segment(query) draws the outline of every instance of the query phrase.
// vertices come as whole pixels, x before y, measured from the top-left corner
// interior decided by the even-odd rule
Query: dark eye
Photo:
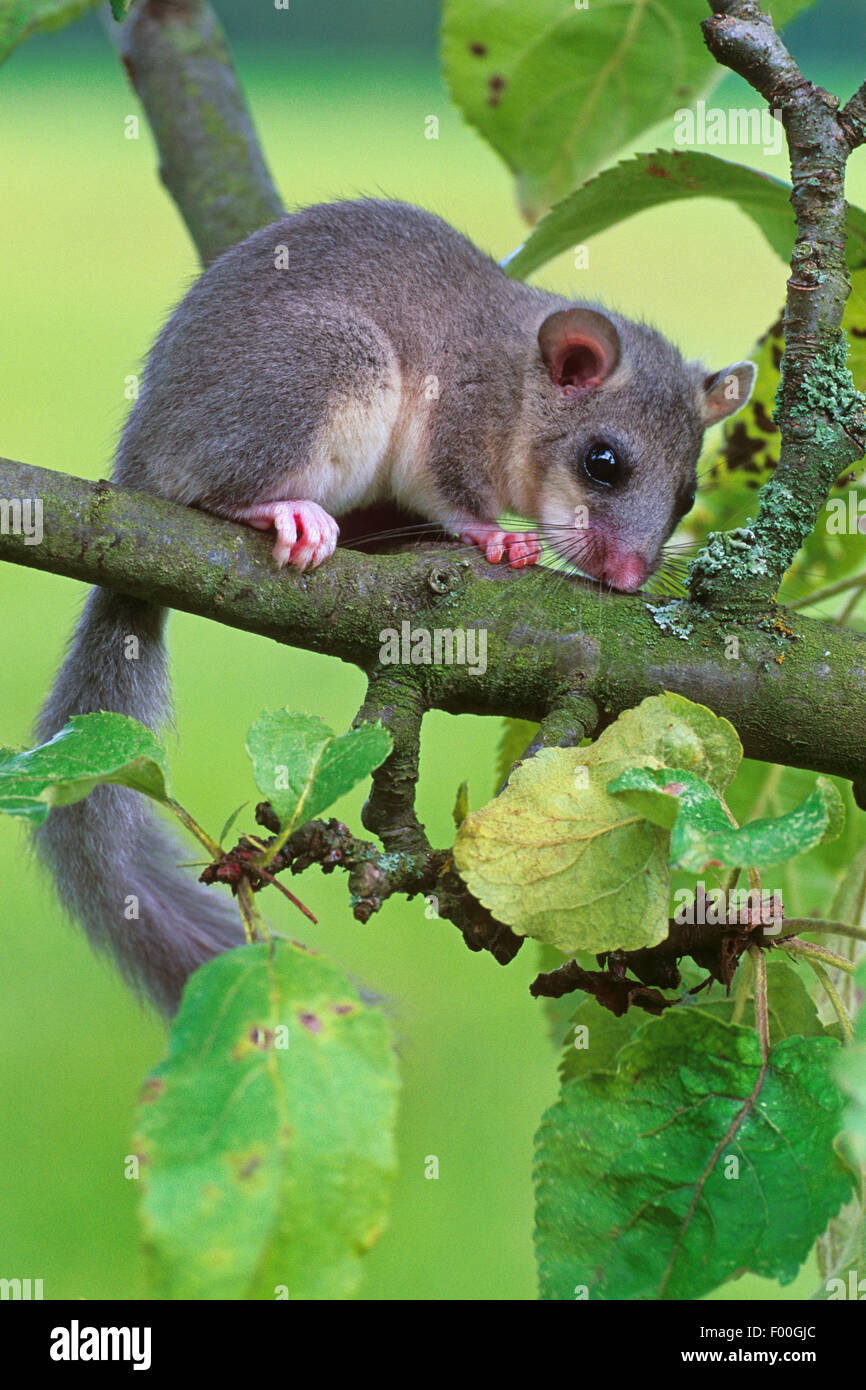
[[[606,487],[612,487],[622,479],[622,470],[619,458],[613,449],[607,444],[596,444],[589,447],[584,456],[583,464],[585,473],[594,482]]]

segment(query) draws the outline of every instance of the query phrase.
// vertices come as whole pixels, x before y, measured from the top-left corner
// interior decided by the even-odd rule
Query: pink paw
[[[508,561],[512,568],[521,568],[536,563],[542,551],[537,536],[534,532],[506,533],[492,526],[480,525],[472,525],[461,531],[460,540],[478,545],[485,553],[487,560],[491,563],[499,563],[506,554]]]
[[[339,537],[339,527],[333,518],[318,504],[303,500],[281,500],[261,503],[233,511],[233,518],[261,530],[276,529],[277,539],[273,550],[274,558],[281,567],[289,564],[301,570],[316,567],[333,554]]]

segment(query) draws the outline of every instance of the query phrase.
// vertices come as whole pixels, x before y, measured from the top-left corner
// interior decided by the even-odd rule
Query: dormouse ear
[[[752,361],[744,361],[727,367],[716,373],[709,373],[704,377],[702,411],[704,427],[718,422],[734,414],[748,402],[753,389],[757,373],[757,366]]]
[[[620,339],[614,323],[602,313],[586,308],[576,307],[552,313],[541,324],[538,334],[539,347],[553,383],[570,396],[599,385],[611,375],[620,361]]]

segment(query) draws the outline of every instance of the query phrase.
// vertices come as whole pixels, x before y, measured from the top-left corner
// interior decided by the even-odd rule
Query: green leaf
[[[667,836],[607,792],[607,784],[637,760],[651,767],[686,766],[724,786],[733,775],[742,752],[733,726],[706,709],[674,694],[651,698],[620,716],[591,746],[577,748],[545,748],[517,768],[505,790],[488,805],[466,817],[454,842],[455,865],[472,893],[500,920],[517,932],[566,950],[634,949],[658,943],[667,935],[669,875],[667,864]]]
[[[666,837],[646,821],[636,819],[603,791],[603,782],[589,761],[593,750],[547,748],[516,770],[508,786],[492,804],[467,816],[453,846],[456,866],[473,895],[519,935],[529,935],[567,951],[582,947],[597,951],[655,944],[666,935],[668,886]],[[575,778],[586,772],[586,785],[576,785]]]
[[[469,785],[467,781],[463,781],[459,786],[456,795],[452,815],[455,826],[459,828],[468,813],[470,808],[469,789]]]
[[[100,0],[0,0],[0,62],[4,61],[11,51],[33,33],[59,28],[74,20],[89,9],[95,8]]]
[[[241,812],[249,803],[245,802],[239,805],[230,815],[227,819],[222,829],[218,838],[218,844],[223,845],[228,834]]]
[[[855,1021],[853,1040],[843,1051],[836,1064],[836,1078],[849,1103],[844,1119],[845,1135],[858,1162],[866,1166],[866,1011],[861,1002],[866,991],[866,961],[862,961],[853,979],[861,1001],[860,1008]]]
[[[510,774],[514,762],[521,757],[539,729],[538,723],[514,718],[505,718],[502,722],[496,757],[496,782],[494,793],[498,792]]]
[[[393,1137],[397,1089],[396,1061],[383,1014],[364,1004],[340,971],[292,942],[277,941],[242,947],[214,958],[191,977],[172,1034],[168,1055],[146,1081],[138,1109],[135,1145],[146,1184],[142,1215],[157,1299],[273,1299],[282,1285],[291,1299],[343,1299],[355,1292],[361,1275],[360,1256],[376,1241],[386,1220],[387,1194],[395,1166]]]
[[[120,22],[124,19],[130,7],[132,0],[109,0],[112,14],[115,21]]]
[[[774,251],[788,263],[795,238],[795,223],[790,201],[791,185],[745,166],[692,150],[658,152],[638,155],[600,173],[561,201],[540,221],[520,248],[508,260],[505,268],[512,278],[523,278],[555,256],[646,209],[687,198],[710,197],[731,201],[754,220]],[[866,264],[866,212],[849,206],[848,223],[848,259],[852,269]]]
[[[164,804],[168,799],[168,776],[164,750],[152,731],[136,721],[118,713],[102,712],[72,717],[69,723],[50,741],[33,749],[17,752],[5,749],[0,756],[0,812],[22,816],[36,824],[44,822],[52,806],[65,806],[82,799],[101,783],[112,783],[128,787]]]
[[[591,997],[584,997],[572,1014],[565,1034],[560,1061],[559,1074],[562,1082],[587,1075],[591,1072],[616,1070],[617,1054],[646,1021],[646,1015],[640,1010],[633,1007],[618,1017]]]
[[[839,1096],[828,1072],[839,1045],[830,1038],[789,1038],[772,1048],[764,1071],[758,1041],[751,1029],[722,1024],[698,1009],[674,1009],[646,1023],[620,1053],[617,1073],[598,1071],[564,1083],[559,1101],[544,1115],[537,1139],[537,1249],[542,1299],[572,1299],[584,1287],[590,1298],[696,1300],[742,1270],[789,1283],[816,1240],[852,1189],[852,1177],[833,1149],[839,1122]]]
[[[591,1072],[616,1070],[618,1053],[646,1021],[646,1016],[639,1009],[631,1009],[619,1016],[600,1006],[595,999],[583,996],[575,1010],[572,995],[555,1002],[565,1004],[572,1000],[572,1010],[565,1027],[559,1027],[556,1040],[562,1047],[559,1071],[561,1081],[582,1077]],[[825,1036],[825,1030],[813,1001],[799,973],[784,961],[771,956],[768,960],[768,1007],[771,1045],[791,1036]],[[698,1010],[725,1023],[731,1022],[739,977],[735,975],[730,994],[705,992],[675,1006]],[[706,973],[687,959],[679,964],[686,986],[700,984]],[[747,992],[747,1011],[743,1017],[748,1022],[753,1016],[753,984]],[[738,969],[751,969],[750,963]]]
[[[442,26],[442,50],[445,75],[456,104],[517,176],[519,204],[531,220],[654,125],[690,105],[718,81],[722,72],[704,46],[694,0],[592,0],[586,9],[564,0],[446,0]],[[790,0],[774,7],[786,20],[809,0]]]
[[[248,732],[247,750],[253,762],[256,785],[271,804],[281,824],[283,836],[293,827],[317,816],[366,777],[387,758],[392,746],[391,736],[381,724],[364,724],[338,736],[318,717],[286,710],[263,713]]]
[[[582,1077],[592,1072],[616,1070],[618,1053],[646,1021],[646,1016],[638,1009],[631,1009],[619,1016],[600,1006],[594,998],[584,997],[571,1015],[564,1033],[559,1072],[561,1081]],[[771,957],[768,961],[768,1005],[771,1045],[791,1036],[825,1036],[825,1030],[814,1003],[799,973],[783,960]],[[725,1023],[730,1023],[735,1007],[735,996],[739,977],[735,975],[731,993],[702,994],[677,1007],[696,1009]],[[680,967],[689,984],[698,984],[706,974],[686,959]],[[747,992],[747,1011],[743,1017],[747,1023],[753,1016],[753,984]],[[740,964],[740,970],[752,967]]]
[[[758,819],[736,830],[731,824],[719,796],[705,781],[684,769],[627,768],[617,779],[608,783],[607,791],[622,798],[635,812],[659,826],[671,830],[670,863],[676,867],[700,873],[711,864],[726,868],[780,863],[839,835],[845,820],[842,800],[831,780],[819,777],[809,797],[796,809],[782,817]]]
[[[771,956],[767,962],[768,1002],[770,1041],[772,1046],[790,1036],[816,1037],[826,1035],[815,1004],[800,974],[786,962]],[[740,975],[735,975],[730,995],[700,996],[696,1006],[703,1012],[726,1023],[731,1022]],[[747,1004],[742,1021],[747,1024],[753,1017],[754,980],[747,990]],[[741,963],[739,970],[752,968]]]
[[[686,772],[666,768],[660,771],[641,768],[628,768],[617,778],[608,783],[607,789],[611,794],[620,796],[636,813],[667,830],[671,830],[678,820],[686,821],[690,815],[700,824],[718,825],[717,813],[721,814],[723,822],[727,825],[719,800],[706,783]],[[676,862],[673,852],[670,859]]]
[[[827,910],[840,889],[840,880],[866,841],[866,814],[857,807],[853,799],[850,780],[833,779],[842,799],[845,815],[845,825],[837,840],[826,841],[806,853],[776,867],[765,889],[779,892],[787,916],[840,916]],[[761,816],[777,816],[788,811],[808,797],[814,786],[814,772],[802,769],[781,767],[745,759],[735,781],[725,793],[726,801],[737,820],[742,824]]]

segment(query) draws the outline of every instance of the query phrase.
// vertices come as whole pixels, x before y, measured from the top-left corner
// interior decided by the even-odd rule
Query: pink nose
[[[611,587],[624,592],[633,592],[640,588],[647,578],[648,566],[643,557],[637,553],[626,553],[622,554],[610,554],[604,559],[603,578]]]

